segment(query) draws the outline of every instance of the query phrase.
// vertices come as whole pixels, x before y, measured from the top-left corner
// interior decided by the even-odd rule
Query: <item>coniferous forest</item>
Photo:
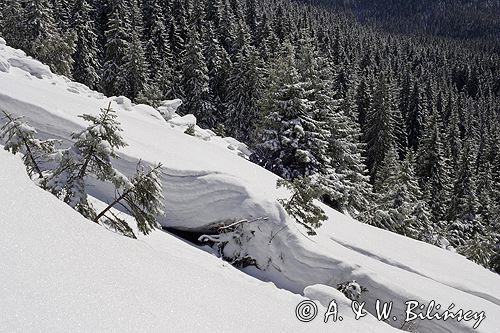
[[[253,152],[252,161],[288,180],[306,179],[320,189],[320,201],[366,223],[458,252],[486,267],[500,272],[500,73],[499,32],[500,4],[487,1],[440,2],[426,8],[423,1],[379,1],[376,5],[366,1],[219,0],[0,0],[0,34],[8,43],[47,64],[56,72],[108,95],[125,95],[135,102],[159,106],[163,100],[178,98],[184,102],[178,113],[195,115],[200,126],[211,129],[219,135],[233,137],[249,145]]]

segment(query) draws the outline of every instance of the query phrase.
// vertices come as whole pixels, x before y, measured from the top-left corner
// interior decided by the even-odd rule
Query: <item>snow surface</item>
[[[168,234],[159,232],[138,241],[116,235],[85,219],[66,205],[30,181],[19,158],[1,150],[0,155],[2,170],[0,174],[0,234],[2,238],[0,249],[0,312],[0,332],[91,332],[114,331],[118,332],[215,331],[251,332],[260,331],[273,332],[283,329],[295,331],[326,330],[327,326],[320,321],[305,324],[298,321],[294,316],[295,307],[303,298],[250,277],[210,254],[199,250]],[[336,324],[342,332],[385,332],[387,325],[380,323],[375,327],[362,325],[346,315],[344,322]]]
[[[126,97],[108,98],[56,75],[42,74],[45,67],[25,55],[0,43],[0,62],[22,64],[0,73],[0,108],[21,116],[44,137],[61,139],[68,144],[71,132],[81,130],[85,124],[77,115],[84,113],[96,114],[111,102],[124,129],[123,136],[129,146],[121,150],[115,165],[124,175],[131,175],[139,158],[150,163],[160,162],[164,165],[163,178],[166,213],[161,222],[164,226],[193,231],[203,231],[217,223],[264,217],[269,220],[242,224],[242,243],[229,243],[223,251],[226,256],[248,256],[255,259],[260,269],[248,267],[244,271],[287,290],[313,297],[324,303],[326,296],[340,296],[326,287],[354,279],[369,290],[361,298],[372,313],[375,300],[393,301],[399,319],[391,325],[401,328],[405,302],[412,299],[427,303],[433,299],[445,309],[453,302],[456,309],[485,311],[486,318],[475,332],[500,333],[500,277],[454,253],[362,224],[324,206],[329,218],[319,230],[317,237],[307,237],[304,230],[291,220],[276,200],[290,195],[285,189],[276,189],[276,176],[247,161],[248,148],[232,139],[216,137],[211,131],[195,128],[196,137],[184,134],[188,121],[182,121],[172,113],[166,122],[161,113],[150,107],[132,104]],[[92,251],[92,259],[107,260],[102,254],[111,251],[108,246],[119,248],[115,254],[146,245],[154,249],[168,247],[163,253],[179,251],[177,245],[193,256],[201,256],[207,263],[200,266],[210,270],[217,260],[179,242],[169,246],[175,240],[161,232],[134,242],[104,232],[96,226],[83,223],[73,232],[92,244],[78,244],[91,250],[96,244],[88,232],[100,232],[96,239],[109,238],[122,245],[98,246],[101,256]],[[248,308],[276,309],[254,320],[271,325],[281,309],[286,308],[286,321],[281,327],[325,329],[322,325],[313,327],[320,319],[308,324],[297,323],[293,316],[294,305],[289,300],[280,305],[253,305]],[[418,322],[415,332],[471,332],[473,323],[434,320]],[[135,278],[134,292],[144,280],[158,288],[166,281],[170,291],[180,292],[192,284],[184,280],[169,284],[164,272],[154,270]],[[231,295],[245,302],[255,293],[248,288],[248,294],[240,295],[233,290],[210,305],[222,312],[231,308],[231,316],[239,311]],[[384,331],[391,331],[388,325],[364,318],[356,322],[344,321],[346,332],[368,332],[382,327]],[[106,203],[113,195],[110,187],[95,184],[90,189],[93,196]],[[34,212],[19,220],[28,229],[43,224]],[[80,310],[88,311],[89,317],[96,314],[91,306],[79,306],[81,299],[76,298],[72,305]],[[216,325],[215,317],[202,316],[205,320],[189,324]],[[208,276],[193,270],[203,283],[219,283]],[[109,285],[101,280],[98,291],[110,294]],[[139,274],[143,260],[137,260],[134,272]],[[241,327],[249,328],[247,315],[245,320],[239,320]],[[63,233],[51,239],[67,242]],[[154,266],[170,257],[154,258]],[[212,298],[198,291],[200,299],[206,301]],[[141,298],[128,297],[119,304],[131,300],[143,302]],[[276,288],[269,286],[272,295],[281,295]],[[175,262],[175,275],[182,260]],[[226,287],[232,276],[219,285]],[[176,108],[177,101],[164,107]],[[125,322],[133,317],[128,314],[123,316]],[[238,321],[236,316],[228,321],[232,324]],[[197,296],[191,294],[184,297],[191,300]],[[83,293],[98,292],[84,288]],[[289,296],[295,301],[301,301],[297,296]],[[80,221],[75,213],[71,220]],[[8,207],[15,205],[10,197]],[[121,309],[112,315],[122,315]],[[125,313],[132,311],[127,304]],[[118,297],[118,292],[108,297]],[[309,287],[318,284],[324,287]]]

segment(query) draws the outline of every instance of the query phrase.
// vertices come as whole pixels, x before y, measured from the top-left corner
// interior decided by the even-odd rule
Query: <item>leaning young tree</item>
[[[139,231],[146,235],[157,227],[156,217],[163,214],[163,203],[162,187],[160,179],[161,164],[147,170],[140,161],[136,173],[130,180],[112,166],[112,159],[118,158],[116,150],[127,145],[120,134],[122,130],[116,114],[111,108],[111,104],[105,109],[101,109],[101,113],[97,116],[85,114],[80,117],[91,123],[86,129],[81,132],[71,134],[76,144],[64,152],[59,165],[56,169],[45,181],[45,187],[87,218],[97,223],[101,223],[128,237],[136,238],[132,229],[125,220],[113,212],[112,208],[120,206],[136,220]],[[103,182],[110,182],[114,185],[117,194],[115,199],[101,212],[97,214],[89,202],[86,190],[86,179],[89,175]]]
[[[76,143],[64,152],[58,167],[47,179],[45,185],[48,190],[86,217],[92,219],[96,216],[94,211],[87,199],[85,180],[89,174],[101,181],[110,181],[117,186],[124,182],[123,178],[112,166],[111,159],[117,157],[115,150],[126,145],[120,134],[121,130],[117,117],[110,104],[107,109],[102,109],[100,114],[96,116],[85,114],[79,117],[91,123],[84,131],[70,135]]]
[[[308,231],[308,235],[317,235],[313,228],[318,228],[322,225],[322,221],[328,220],[324,211],[318,206],[314,205],[314,200],[319,198],[321,195],[321,191],[316,185],[312,183],[311,178],[307,177],[299,177],[291,181],[281,179],[277,181],[277,188],[283,187],[291,191],[292,194],[290,198],[286,199],[278,199],[279,202],[290,216],[294,218],[296,222],[304,226]]]
[[[6,121],[4,125],[0,127],[0,139],[4,140],[4,149],[15,154],[19,153],[23,154],[23,161],[31,178],[36,174],[40,180],[43,178],[43,171],[41,165],[54,150],[57,140],[41,140],[36,138],[37,131],[32,127],[21,121],[22,117],[16,117],[2,110],[3,116],[0,121]]]
[[[120,218],[112,212],[112,208],[120,206],[133,217],[137,222],[137,226],[140,232],[147,235],[158,226],[156,217],[163,214],[163,201],[162,186],[160,178],[161,174],[161,163],[153,167],[145,168],[143,164],[139,161],[136,173],[128,182],[124,183],[121,189],[117,189],[117,194],[115,199],[93,219],[97,224],[102,219],[104,224],[125,235],[132,238],[136,238],[134,233],[125,220]]]

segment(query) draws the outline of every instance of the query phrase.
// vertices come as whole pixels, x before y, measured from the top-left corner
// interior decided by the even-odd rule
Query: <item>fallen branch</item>
[[[227,225],[223,225],[219,227],[218,228],[219,231],[223,231],[234,227],[240,224],[247,223],[251,223],[261,221],[267,221],[270,219],[267,217],[260,217],[252,220],[248,220],[246,219],[235,222],[226,226]]]

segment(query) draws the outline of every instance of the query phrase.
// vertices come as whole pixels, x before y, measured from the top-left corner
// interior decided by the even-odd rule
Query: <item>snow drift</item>
[[[183,134],[186,127],[193,124],[192,117],[165,119],[156,109],[143,105],[134,105],[124,97],[107,98],[67,79],[50,73],[45,66],[6,45],[0,39],[0,64],[11,64],[0,72],[0,108],[17,115],[21,116],[44,137],[59,138],[68,143],[71,132],[81,129],[85,125],[77,115],[84,113],[96,114],[111,102],[122,124],[124,140],[130,145],[119,151],[120,158],[114,164],[124,174],[131,176],[139,159],[152,163],[160,162],[164,165],[163,178],[166,213],[160,222],[164,226],[184,230],[202,232],[217,223],[264,217],[269,219],[242,224],[235,241],[228,242],[223,253],[226,257],[248,257],[254,259],[258,268],[248,267],[245,271],[266,281],[272,281],[279,287],[302,294],[308,286],[319,284],[335,287],[339,283],[354,279],[369,289],[360,300],[367,302],[367,309],[374,314],[374,300],[393,301],[397,320],[389,322],[397,328],[403,327],[405,300],[417,300],[425,304],[435,299],[444,309],[453,303],[456,309],[485,311],[487,318],[475,332],[500,332],[500,318],[494,316],[500,312],[500,277],[454,253],[359,223],[327,207],[323,207],[329,218],[318,231],[318,236],[306,237],[301,227],[289,218],[276,199],[289,195],[284,189],[276,189],[276,176],[247,161],[248,149],[230,138],[217,138],[212,132],[196,127],[196,138]],[[469,322],[426,320],[415,323],[417,332],[471,332],[473,323]],[[112,193],[106,186],[93,186],[90,191],[93,196],[104,202],[110,201]],[[78,224],[78,235],[84,238],[88,228]],[[22,220],[27,224],[40,224],[35,217]],[[163,281],[155,272],[147,278]],[[314,292],[305,292],[308,296],[319,295]],[[365,327],[360,332],[370,331]]]
[[[0,249],[0,276],[1,302],[0,332],[89,332],[108,331],[131,332],[219,330],[225,331],[258,330],[274,331],[278,329],[303,330],[307,328],[295,319],[294,307],[302,298],[251,278],[211,255],[198,250],[171,236],[159,232],[146,239],[135,241],[113,234],[86,220],[77,213],[48,193],[38,188],[28,178],[19,158],[0,150],[0,214],[2,242]],[[345,320],[346,330],[355,328],[356,322]],[[310,328],[322,329],[318,323]]]

